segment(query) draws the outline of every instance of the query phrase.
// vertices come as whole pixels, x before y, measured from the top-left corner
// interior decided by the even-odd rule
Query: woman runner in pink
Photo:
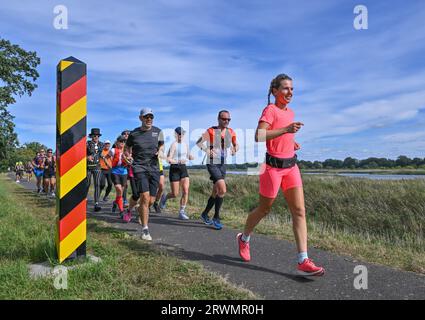
[[[266,162],[260,174],[259,185],[259,206],[252,211],[247,218],[244,232],[237,235],[240,256],[245,261],[250,261],[250,237],[255,227],[269,212],[280,188],[283,192],[292,216],[293,228],[298,251],[298,257],[297,274],[304,276],[322,276],[325,272],[324,268],[316,266],[307,254],[307,229],[304,196],[301,176],[296,161],[295,150],[299,150],[299,146],[294,140],[295,133],[304,125],[300,122],[294,122],[294,112],[287,106],[291,101],[293,93],[292,79],[283,73],[272,80],[268,95],[268,105],[263,111],[256,130],[256,142],[266,141],[267,152],[266,157]],[[271,93],[275,98],[275,104],[270,104],[270,98]]]

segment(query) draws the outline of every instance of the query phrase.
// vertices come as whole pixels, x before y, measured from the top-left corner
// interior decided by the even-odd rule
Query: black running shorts
[[[49,179],[57,177],[55,176],[55,172],[53,171],[48,170],[44,170],[43,174],[43,178],[45,179]]]
[[[127,182],[127,174],[124,175],[112,174],[112,181],[114,185],[118,185],[126,186]]]
[[[170,165],[169,178],[170,182],[177,182],[184,178],[185,178],[189,177],[186,165],[184,164],[172,164]]]
[[[135,180],[136,187],[139,197],[141,193],[149,192],[150,196],[155,197],[157,193],[159,185],[159,181],[160,175],[159,171],[155,171],[147,172],[148,171],[144,172],[134,173],[134,177],[133,180]]]
[[[209,173],[210,173],[210,180],[212,180],[215,184],[218,180],[225,179],[226,171],[226,165],[224,164],[207,164],[207,168]]]

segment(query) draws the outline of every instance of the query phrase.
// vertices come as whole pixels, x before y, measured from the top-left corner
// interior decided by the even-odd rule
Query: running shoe
[[[201,214],[200,219],[201,217],[201,219],[206,225],[210,225],[214,223],[212,221],[211,218],[210,220],[207,214]]]
[[[104,197],[103,200],[103,202],[108,202],[109,200],[109,198],[108,197]]]
[[[156,213],[161,213],[161,209],[157,202],[154,202],[153,207]]]
[[[123,216],[123,220],[128,223],[129,222],[130,222],[132,217],[131,214],[131,210],[127,209],[124,215]]]
[[[52,192],[51,195],[52,197],[56,197],[55,192]]]
[[[97,204],[95,204],[94,209],[95,212],[97,212],[101,211],[101,207]]]
[[[164,209],[166,206],[166,194],[163,194],[161,197],[159,208],[162,209]]]
[[[115,213],[118,207],[118,203],[117,205],[116,201],[113,201],[112,206],[112,212]]]
[[[126,200],[124,200],[123,205],[126,209],[129,205],[128,201]]]
[[[178,218],[182,220],[189,220],[189,218],[185,213],[183,210],[179,212],[179,216]]]
[[[151,241],[152,241],[152,237],[151,236],[148,229],[144,229],[143,231],[142,229],[142,240]]]
[[[298,262],[297,273],[298,275],[303,276],[322,276],[325,272],[324,268],[316,266],[312,260],[307,258],[300,264]]]
[[[219,219],[214,219],[212,220],[214,228],[217,230],[221,230],[223,226],[221,223]]]
[[[250,251],[250,246],[249,242],[244,242],[242,239],[242,233],[238,233],[236,238],[237,238],[238,245],[239,249],[239,254],[243,261],[248,262],[251,260]]]

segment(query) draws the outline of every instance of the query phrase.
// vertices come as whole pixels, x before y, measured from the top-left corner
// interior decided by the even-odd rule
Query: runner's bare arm
[[[269,130],[270,124],[264,121],[260,121],[257,127],[256,133],[255,136],[255,141],[258,142],[264,142],[264,141],[273,139],[282,135],[286,133],[296,133],[304,124],[300,122],[294,122],[289,125],[290,126],[279,128],[280,129]]]
[[[202,151],[207,152],[207,148],[204,146],[204,142],[207,140],[202,136],[197,140],[196,144]]]
[[[160,159],[161,160],[165,160],[168,158],[165,155],[164,148],[165,150],[165,145],[163,144],[159,146],[158,151],[158,155]]]
[[[208,146],[204,146],[204,142],[208,141],[207,138],[206,139],[204,135],[200,137],[197,142],[196,145],[209,156],[215,156],[216,154],[213,150],[208,148]]]
[[[124,152],[129,153],[127,154],[132,155],[132,147],[125,145],[124,150]]]
[[[232,142],[233,145],[231,149],[231,154],[232,156],[236,154],[236,151],[237,153],[239,149],[239,145],[236,140],[235,143]]]
[[[176,164],[177,162],[173,159],[175,151],[175,144],[173,143],[170,148],[168,154],[167,158],[167,162],[171,164]]]
[[[186,142],[187,154],[187,159],[188,161],[193,160],[194,160],[194,156],[190,153],[189,146]]]

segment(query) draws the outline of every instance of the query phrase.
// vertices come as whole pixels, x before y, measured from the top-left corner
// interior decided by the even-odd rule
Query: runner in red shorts
[[[266,157],[266,164],[264,164],[260,174],[259,192],[260,196],[259,206],[252,211],[247,218],[244,232],[237,235],[240,256],[245,261],[250,261],[250,236],[256,226],[269,212],[280,188],[283,192],[292,216],[293,228],[298,251],[298,259],[297,274],[304,276],[320,276],[324,274],[324,268],[316,266],[307,254],[307,230],[304,197],[301,175],[296,162],[295,150],[299,150],[299,146],[294,140],[295,133],[304,125],[300,122],[294,122],[294,112],[287,106],[291,101],[293,93],[292,79],[283,73],[272,80],[268,96],[268,106],[264,109],[259,121],[255,138],[257,142],[266,141],[267,152]],[[270,100],[271,93],[275,98],[275,103],[271,105]]]

